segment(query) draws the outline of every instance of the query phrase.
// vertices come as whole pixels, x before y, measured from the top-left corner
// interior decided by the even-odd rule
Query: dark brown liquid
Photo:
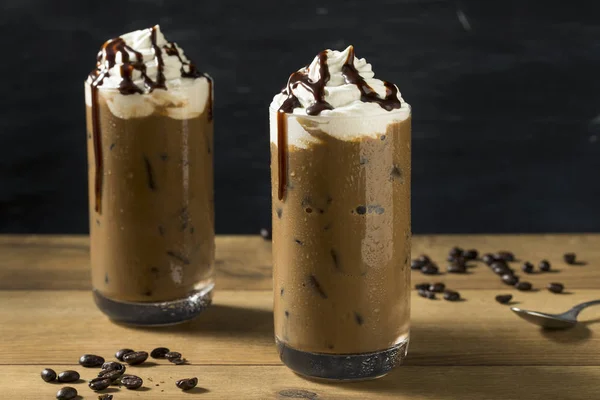
[[[409,325],[410,272],[408,265],[410,259],[410,119],[398,122],[391,122],[381,136],[362,138],[350,141],[333,137],[311,124],[310,131],[319,139],[305,147],[289,147],[287,160],[288,186],[284,201],[277,200],[279,172],[277,156],[279,149],[272,143],[273,246],[274,322],[277,339],[294,349],[308,352],[334,354],[368,353],[387,349],[406,339]],[[306,117],[282,114],[287,120],[289,131],[307,129],[289,122],[294,117],[301,126]]]
[[[214,262],[213,158],[209,150],[213,144],[213,124],[207,120],[208,108],[201,114],[184,119],[173,119],[158,112],[141,118],[122,119],[112,113],[103,92],[99,91],[97,106],[101,125],[104,177],[103,214],[90,213],[91,264],[93,287],[104,296],[119,301],[149,302],[168,301],[183,298],[211,281]],[[99,176],[94,169],[96,150],[90,138],[88,144],[90,188],[89,197],[91,208],[94,201],[94,177]],[[87,131],[93,132],[92,107],[86,107]]]

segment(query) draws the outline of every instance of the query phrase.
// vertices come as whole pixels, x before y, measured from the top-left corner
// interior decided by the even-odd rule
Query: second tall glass
[[[388,112],[382,109],[380,115],[355,117],[341,116],[312,116],[289,114],[271,108],[271,139],[273,217],[274,311],[276,340],[282,361],[297,373],[316,378],[339,380],[357,380],[374,378],[385,374],[405,357],[409,338],[410,271],[409,265],[411,229],[410,214],[411,116],[399,121],[396,111]],[[344,139],[331,135],[332,131],[344,132],[360,128],[375,129],[370,135]]]

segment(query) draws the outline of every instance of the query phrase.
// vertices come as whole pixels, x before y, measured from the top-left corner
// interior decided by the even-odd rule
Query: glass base
[[[295,372],[308,378],[337,381],[355,381],[375,379],[384,376],[392,369],[401,364],[406,355],[408,346],[408,336],[404,341],[388,349],[376,352],[355,354],[337,354],[315,353],[301,351],[288,346],[276,338],[276,342],[281,360],[284,364]]]
[[[107,298],[95,289],[93,290],[94,300],[99,309],[104,313],[112,320],[118,323],[140,326],[161,326],[178,324],[193,319],[203,311],[212,303],[212,297],[214,282],[208,286],[202,289],[193,292],[185,298],[170,301],[145,303],[141,302],[135,302],[119,301]]]

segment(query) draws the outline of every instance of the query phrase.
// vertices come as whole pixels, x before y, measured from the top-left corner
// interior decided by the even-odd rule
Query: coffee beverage
[[[175,43],[167,42],[159,27],[155,27],[126,34],[106,42],[98,55],[98,65],[86,82],[92,280],[96,303],[113,320],[140,325],[156,325],[176,323],[193,318],[209,304],[212,297],[214,257],[213,152],[212,79],[199,72]]]
[[[410,107],[401,98],[395,85],[375,79],[369,63],[354,56],[354,50],[352,45],[342,52],[327,50],[320,53],[310,65],[292,74],[284,91],[275,97],[271,106],[271,154],[273,213],[274,306],[275,334],[282,361],[297,373],[318,378],[340,380],[368,379],[384,375],[405,357],[409,332],[410,266],[410,148],[411,142]]]

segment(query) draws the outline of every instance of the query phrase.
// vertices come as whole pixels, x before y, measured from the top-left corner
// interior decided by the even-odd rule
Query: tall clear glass
[[[157,89],[150,94],[121,95],[117,90],[95,88],[86,82],[87,148],[88,152],[92,283],[95,301],[99,308],[114,321],[136,325],[162,325],[178,323],[195,317],[211,303],[213,286],[214,245],[212,81],[202,76],[176,92]],[[197,111],[201,102],[205,105],[202,112]],[[173,96],[179,101],[171,101],[166,96]]]
[[[409,339],[411,219],[410,206],[411,146],[411,123],[410,112],[400,115],[382,110],[381,114],[366,117],[308,116],[281,113],[271,108],[271,145],[275,336],[281,359],[292,370],[308,377],[333,380],[363,380],[383,376],[402,361],[406,354]],[[357,135],[350,132],[370,132]]]

